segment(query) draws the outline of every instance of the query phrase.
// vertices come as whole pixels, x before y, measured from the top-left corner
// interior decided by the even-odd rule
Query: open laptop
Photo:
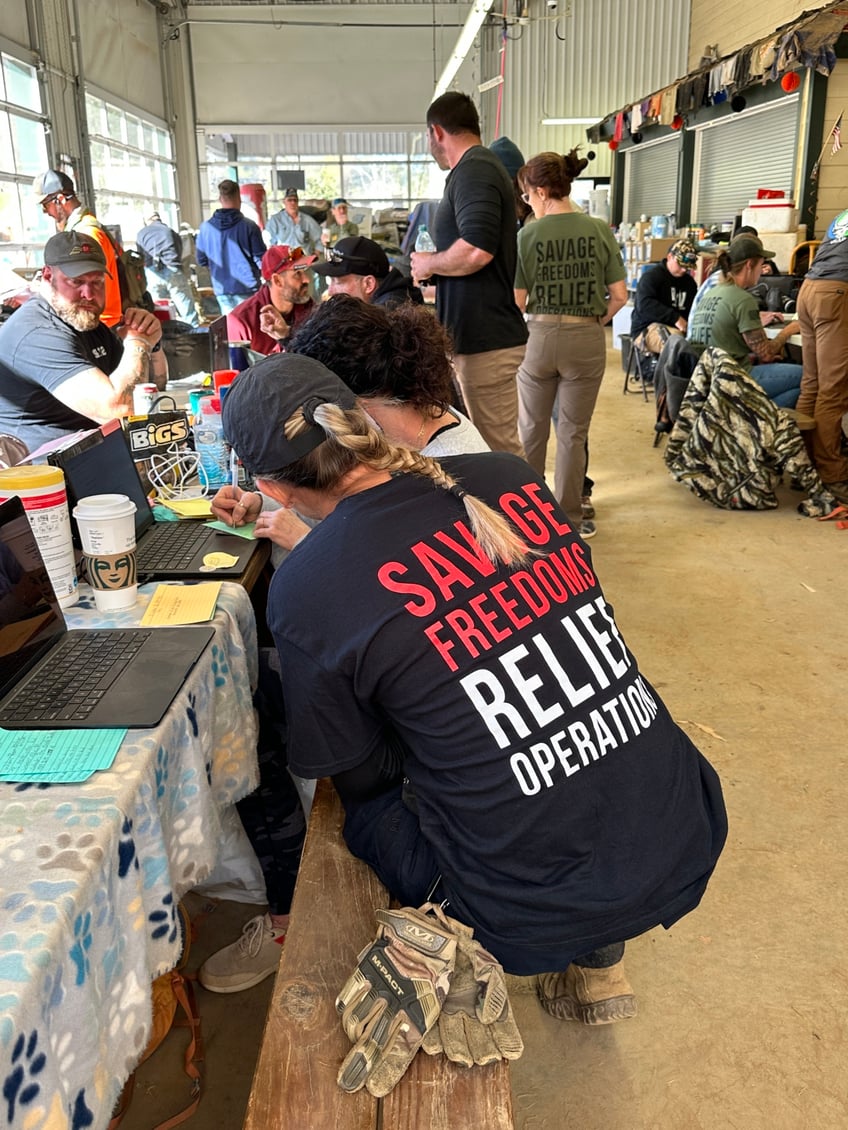
[[[55,596],[37,543],[19,498],[14,496],[0,505],[0,727],[7,729],[56,729],[150,727],[158,724],[215,632],[208,626],[152,628],[69,630]]]
[[[169,376],[171,381],[183,381],[219,370],[231,368],[230,361],[227,321],[226,315],[221,315],[208,325],[193,332],[186,332],[186,327],[182,324],[172,327],[172,323],[164,322],[163,327],[162,347],[168,360]]]
[[[136,504],[137,569],[140,581],[175,579],[238,579],[244,572],[254,554],[263,550],[260,542],[235,535],[221,533],[206,526],[202,520],[185,520],[156,523],[139,474],[118,421],[113,421],[90,433],[72,446],[50,454],[47,460],[64,471],[71,511],[79,498],[106,492],[126,494]],[[235,558],[235,563],[211,570],[204,568],[204,558],[211,553],[223,553]]]

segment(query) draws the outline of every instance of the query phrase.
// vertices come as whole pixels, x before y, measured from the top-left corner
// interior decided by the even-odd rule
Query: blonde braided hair
[[[308,404],[297,409],[285,423],[284,432],[287,439],[292,439],[316,423],[325,433],[328,440],[276,474],[266,474],[261,477],[320,490],[332,489],[346,473],[360,465],[391,474],[414,474],[429,479],[436,486],[452,494],[463,504],[473,535],[491,561],[512,565],[526,563],[530,556],[528,548],[505,518],[480,499],[465,492],[453,477],[435,460],[411,448],[390,443],[382,433],[374,429],[365,413],[360,408],[344,409],[333,403]]]

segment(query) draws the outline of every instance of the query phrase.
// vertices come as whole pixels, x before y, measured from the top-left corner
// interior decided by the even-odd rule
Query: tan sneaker
[[[637,1004],[632,989],[623,972],[623,962],[619,962],[612,966],[598,969],[569,965],[564,973],[553,973],[541,975],[538,980],[538,994],[542,1008],[558,1019],[575,1020],[588,1025],[597,1025],[613,1023],[637,1015]]]
[[[198,978],[203,987],[210,991],[220,993],[234,993],[253,987],[276,972],[285,939],[285,931],[278,931],[273,927],[269,913],[254,917],[246,923],[238,940],[218,951],[207,959],[199,969]]]

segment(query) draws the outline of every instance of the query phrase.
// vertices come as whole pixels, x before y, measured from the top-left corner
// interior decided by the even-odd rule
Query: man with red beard
[[[98,243],[85,233],[74,231],[55,234],[45,245],[41,291],[17,310],[0,329],[0,432],[19,438],[31,452],[47,442],[131,412],[134,385],[152,380],[163,387],[168,374],[164,356],[158,348],[162,333],[160,321],[148,311],[128,307],[114,331],[99,321],[105,304],[106,260]]]

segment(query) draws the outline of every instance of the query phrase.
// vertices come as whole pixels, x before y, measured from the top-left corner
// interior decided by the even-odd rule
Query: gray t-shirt
[[[825,239],[820,246],[806,275],[807,279],[829,279],[848,282],[848,210],[844,210],[834,219],[828,229]]]

